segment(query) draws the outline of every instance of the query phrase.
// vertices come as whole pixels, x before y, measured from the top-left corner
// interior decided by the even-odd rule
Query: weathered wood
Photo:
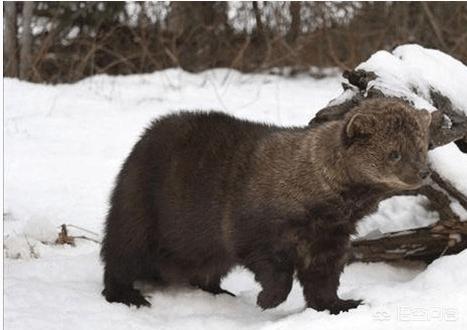
[[[365,262],[380,261],[392,261],[404,259],[411,260],[418,260],[430,262],[442,255],[457,253],[467,248],[467,222],[461,222],[458,216],[454,213],[450,207],[450,200],[448,196],[445,192],[428,185],[420,188],[414,191],[408,191],[403,194],[410,195],[423,195],[427,197],[430,202],[430,208],[438,213],[440,218],[438,222],[430,226],[385,234],[378,237],[373,237],[369,239],[364,237],[352,242],[352,246],[351,261],[361,261]]]
[[[443,180],[439,174],[435,171],[433,171],[432,176],[432,180],[459,202],[462,206],[464,208],[467,210],[467,197],[458,190],[450,183],[445,180]]]
[[[435,148],[454,141],[462,141],[467,138],[467,117],[461,113],[459,109],[455,109],[450,100],[437,91],[431,89],[430,96],[434,105],[439,110],[432,114],[432,123],[430,127],[430,139],[432,147]],[[449,118],[449,122],[446,122],[445,117]],[[463,153],[467,152],[460,148]]]
[[[355,86],[361,90],[362,91],[366,90],[368,83],[373,80],[377,78],[376,74],[375,73],[370,71],[370,72],[362,70],[354,70],[350,71],[344,71],[343,76],[345,78],[349,81],[349,83]]]
[[[443,255],[454,254],[459,252],[467,248],[467,222],[453,222],[452,224],[444,223],[442,224],[438,223],[432,226],[410,230],[395,232],[377,238],[367,239],[363,238],[352,242],[351,262],[369,262],[405,260],[418,260],[426,262],[430,262]]]

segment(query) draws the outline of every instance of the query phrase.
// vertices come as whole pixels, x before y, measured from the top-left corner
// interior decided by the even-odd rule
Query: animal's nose
[[[421,179],[425,179],[429,177],[431,175],[431,171],[428,169],[424,169],[419,172],[419,176]]]

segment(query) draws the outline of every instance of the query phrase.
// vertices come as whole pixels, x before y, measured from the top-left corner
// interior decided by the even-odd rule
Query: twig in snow
[[[96,236],[100,236],[98,234],[90,230],[86,229],[82,227],[71,224],[66,224],[66,226],[74,228],[87,232]]]
[[[38,258],[39,256],[39,254],[34,250],[34,246],[30,243],[26,234],[24,234],[25,239],[29,249],[30,255],[30,256],[34,258]]]
[[[67,226],[64,224],[61,225],[61,230],[56,241],[55,240],[55,244],[62,244],[60,245],[68,244],[74,246],[75,246],[74,237],[68,235]]]
[[[71,236],[75,239],[83,239],[91,241],[96,243],[100,244],[102,243],[98,240],[82,235],[80,236]]]

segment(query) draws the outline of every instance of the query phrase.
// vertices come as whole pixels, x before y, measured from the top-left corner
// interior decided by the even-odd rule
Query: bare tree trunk
[[[291,1],[289,7],[289,9],[291,17],[291,25],[287,35],[287,38],[289,42],[294,43],[300,32],[301,22],[301,14],[300,16],[301,3],[298,1]]]
[[[189,17],[187,17],[186,10],[186,4],[182,2],[178,2],[172,1],[170,4],[169,11],[166,16],[167,29],[178,37],[183,33],[187,25],[194,19],[193,17],[194,13]],[[190,6],[190,4],[187,5]],[[191,11],[188,12],[191,13]]]
[[[21,45],[20,56],[20,71],[19,73],[20,79],[27,79],[30,77],[30,73],[32,65],[32,31],[31,24],[33,11],[34,7],[34,3],[29,1],[23,2],[22,25]]]
[[[227,12],[228,6],[226,2],[216,1],[202,1],[180,2],[172,1],[170,4],[170,9],[166,16],[166,20],[171,36],[171,48],[164,47],[165,52],[169,57],[173,63],[189,71],[198,71],[203,68],[212,67],[217,66],[218,61],[220,61],[223,46],[230,30],[228,23],[228,17]]]
[[[445,50],[449,49],[443,37],[443,34],[441,29],[435,17],[430,8],[428,3],[425,1],[421,1],[422,7],[435,34],[441,46]]]
[[[252,3],[256,21],[256,32],[260,39],[261,40],[263,40],[264,36],[264,28],[262,23],[260,10],[259,10],[257,1],[253,1]]]
[[[17,23],[16,2],[9,1],[4,3],[5,9],[5,20],[4,49],[5,71],[5,75],[11,77],[18,77],[18,66],[17,33]]]

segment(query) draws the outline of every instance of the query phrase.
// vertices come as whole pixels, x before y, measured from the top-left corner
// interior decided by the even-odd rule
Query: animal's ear
[[[372,134],[374,131],[376,123],[376,117],[372,114],[364,114],[358,113],[353,115],[347,123],[345,129],[346,136],[350,139],[357,137],[367,136]]]
[[[431,122],[432,120],[432,116],[430,112],[424,109],[423,109],[419,111],[421,121],[424,127],[430,127]]]

